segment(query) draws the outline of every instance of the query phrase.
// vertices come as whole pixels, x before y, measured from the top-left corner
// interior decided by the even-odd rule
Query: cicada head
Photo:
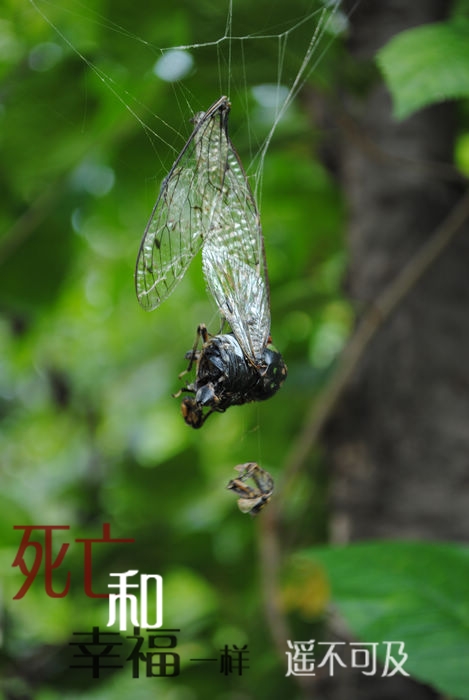
[[[281,354],[270,345],[265,348],[265,349],[258,367],[260,378],[259,382],[256,388],[255,400],[266,400],[273,396],[281,386],[287,377],[287,367]]]
[[[181,406],[181,411],[184,419],[187,424],[196,429],[202,426],[207,416],[204,416],[203,411],[194,398],[187,397],[183,399]]]

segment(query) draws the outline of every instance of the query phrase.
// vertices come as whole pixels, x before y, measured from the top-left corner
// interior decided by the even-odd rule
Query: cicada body
[[[280,353],[268,345],[255,364],[247,359],[238,341],[233,333],[210,336],[202,324],[196,332],[203,342],[201,350],[193,350],[188,354],[190,359],[190,368],[194,360],[196,361],[196,380],[180,390],[190,392],[193,396],[184,398],[181,406],[183,416],[187,424],[199,429],[213,412],[223,412],[232,405],[239,405],[254,401],[262,401],[274,396],[287,376],[287,368]]]
[[[223,96],[205,112],[198,113],[194,118],[194,130],[165,180],[145,231],[138,255],[135,278],[138,300],[145,310],[155,309],[170,294],[184,274],[196,253],[202,249],[203,272],[209,290],[217,305],[222,320],[229,325],[231,333],[210,336],[201,324],[199,335],[203,340],[202,349],[189,352],[190,366],[196,361],[196,379],[184,389],[193,395],[183,399],[182,410],[186,423],[198,429],[213,411],[223,412],[230,406],[270,398],[280,387],[287,375],[287,369],[280,354],[270,346],[270,308],[266,261],[259,213],[243,167],[228,135],[228,117],[231,103]]]

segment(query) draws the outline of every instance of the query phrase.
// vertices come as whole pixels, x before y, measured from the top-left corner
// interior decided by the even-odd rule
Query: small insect
[[[257,515],[269,502],[274,488],[274,482],[271,475],[253,462],[249,462],[234,467],[240,473],[239,477],[230,481],[226,488],[241,496],[238,500],[238,506],[243,513],[249,513],[253,516]],[[255,485],[255,488],[246,485],[247,479],[252,479]]]
[[[198,326],[195,346],[185,355],[189,362],[188,372],[196,364],[196,380],[182,388],[177,397],[185,390],[193,396],[184,397],[181,407],[185,422],[198,429],[213,412],[223,412],[230,406],[270,398],[280,387],[287,375],[287,369],[282,357],[270,344],[270,310],[267,272],[263,239],[258,210],[241,162],[228,135],[228,119],[230,104],[226,97],[221,97],[206,111],[195,115],[193,132],[164,181],[143,237],[138,254],[135,276],[137,298],[144,309],[150,311],[158,307],[174,289],[198,251],[202,248],[202,267],[209,291],[216,301],[222,320],[230,326],[230,332],[211,336],[203,324]]]

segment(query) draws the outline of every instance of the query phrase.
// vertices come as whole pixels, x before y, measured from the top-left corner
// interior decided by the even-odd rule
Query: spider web
[[[142,175],[142,185],[154,199],[148,209],[141,209],[141,218],[129,233],[135,241],[135,255],[157,196],[192,130],[194,114],[202,113],[222,95],[227,95],[231,105],[229,128],[231,140],[241,159],[240,171],[245,173],[255,201],[237,213],[230,212],[227,221],[218,220],[220,231],[249,229],[248,219],[262,220],[262,183],[265,161],[274,137],[295,135],[290,123],[298,124],[300,109],[294,100],[313,74],[324,53],[347,24],[336,0],[312,0],[305,6],[303,0],[293,0],[290,7],[283,4],[256,3],[257,24],[246,0],[227,0],[223,3],[207,0],[189,8],[180,0],[173,0],[173,5],[190,25],[178,29],[174,8],[153,7],[142,15],[149,20],[144,37],[130,27],[143,27],[121,12],[107,15],[98,12],[99,0],[70,0],[64,5],[48,0],[29,0],[35,11],[53,30],[71,56],[78,57],[90,76],[104,84],[115,107],[117,103],[144,132],[155,156],[150,190],[149,178]],[[222,322],[227,322],[248,357],[259,359],[270,335],[270,310],[268,268],[268,246],[266,267],[261,229],[258,225],[259,234],[252,232],[242,254],[233,257],[223,246],[205,246],[203,252],[204,277]],[[159,223],[169,231],[178,222],[176,233],[167,244],[153,248],[153,242],[161,243],[159,236],[148,239],[152,249],[146,256],[145,267],[137,266],[137,280],[144,276],[147,302],[142,305],[149,310],[160,304],[182,278],[200,247],[196,234],[200,227],[195,226],[189,247],[182,245],[186,229],[191,228],[198,211],[203,211],[190,184],[167,194],[173,203],[194,201]],[[178,38],[187,36],[198,41],[175,41],[162,47],[161,36],[172,33]],[[247,201],[239,177],[231,181],[239,195],[231,203]],[[136,17],[141,18],[143,5],[136,4]],[[152,262],[154,256],[165,263],[155,268]],[[137,283],[137,296],[142,303],[142,286]],[[192,180],[192,170],[184,168],[186,179]],[[160,109],[154,94],[162,96]],[[182,251],[176,259],[173,254],[178,247]],[[166,21],[166,31],[161,31],[161,23]],[[238,160],[235,152],[230,167]]]
[[[179,0],[174,0],[193,28],[178,33],[193,35],[193,42],[158,45],[151,41],[152,27],[165,20],[169,9],[165,6],[152,7],[152,20],[147,37],[132,33],[130,15],[128,26],[115,23],[96,9],[97,3],[87,0],[70,0],[64,5],[46,0],[29,0],[32,6],[42,19],[52,27],[58,38],[86,64],[144,130],[162,167],[155,177],[162,179],[172,164],[162,152],[170,152],[174,161],[191,131],[189,120],[194,113],[204,110],[221,95],[227,95],[232,103],[232,119],[241,135],[242,159],[258,204],[262,194],[262,176],[265,158],[273,138],[288,116],[289,108],[314,71],[331,42],[346,28],[347,21],[340,9],[340,0],[316,0],[311,3],[293,3],[290,8],[277,8],[266,2],[264,26],[255,26],[245,3],[238,0],[227,0],[223,3],[206,3],[189,9]],[[105,56],[106,48],[87,50],[87,40],[74,31],[74,17],[79,17],[80,25],[89,27],[89,36],[93,37],[95,28],[105,29],[109,39],[108,52],[113,53],[112,37],[129,42],[129,51],[139,54],[150,80],[171,86],[174,118],[170,121],[156,111],[132,90],[132,81],[112,70]],[[194,87],[194,73],[199,75],[209,88],[208,96],[203,98]],[[95,53],[104,54],[104,60],[96,61]],[[235,132],[231,137],[239,152]],[[167,33],[176,33],[169,27]],[[237,31],[240,26],[246,33]]]

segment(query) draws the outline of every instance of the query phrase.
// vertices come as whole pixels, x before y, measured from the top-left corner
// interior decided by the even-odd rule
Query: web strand
[[[329,0],[321,9],[312,11],[302,17],[293,19],[285,26],[273,26],[264,31],[256,31],[242,35],[233,33],[233,24],[236,18],[236,8],[232,0],[228,0],[224,27],[220,35],[208,41],[180,44],[158,48],[144,37],[140,37],[80,2],[75,3],[76,10],[59,7],[64,16],[82,13],[88,21],[101,26],[147,49],[153,60],[175,51],[186,52],[197,59],[201,51],[215,50],[219,95],[225,94],[238,100],[245,115],[233,114],[233,121],[246,119],[250,158],[243,157],[247,170],[253,177],[253,187],[256,197],[260,199],[262,187],[262,174],[266,155],[279,124],[320,60],[327,46],[318,55],[318,46],[339,6],[339,0]],[[156,151],[155,144],[163,144],[177,155],[178,147],[169,143],[156,128],[151,127],[142,115],[148,113],[168,131],[174,133],[180,143],[184,143],[191,129],[181,134],[180,119],[170,122],[153,112],[129,91],[122,86],[85,54],[49,16],[47,8],[58,8],[53,3],[40,0],[30,0],[31,5],[67,47],[73,51],[99,79],[144,130]],[[274,41],[276,58],[271,75],[262,79],[263,83],[272,85],[276,90],[275,98],[270,106],[271,122],[266,135],[260,139],[253,133],[250,121],[253,80],[250,69],[251,56],[247,50],[263,54],[265,47],[271,46]],[[183,79],[174,83],[173,89],[178,112],[183,116],[183,124],[194,113],[207,107],[198,97],[188,90]],[[299,62],[289,84],[285,72],[285,67],[289,52],[300,56]],[[311,35],[301,58],[302,47],[296,44],[296,37],[299,30],[305,35],[310,27]]]

